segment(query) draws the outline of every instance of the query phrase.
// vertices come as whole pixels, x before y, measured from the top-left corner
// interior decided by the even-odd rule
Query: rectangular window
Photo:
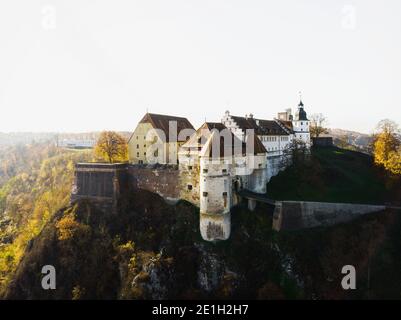
[[[192,166],[188,166],[188,170],[192,170]]]
[[[139,157],[139,152],[137,152],[137,157]]]
[[[208,196],[208,192],[203,192],[203,197],[207,197]]]
[[[208,173],[208,169],[203,169],[203,173]]]
[[[137,144],[137,149],[139,149],[139,144]]]
[[[227,196],[227,192],[223,192],[223,196]]]
[[[223,169],[222,172],[223,174],[227,173],[227,169]]]

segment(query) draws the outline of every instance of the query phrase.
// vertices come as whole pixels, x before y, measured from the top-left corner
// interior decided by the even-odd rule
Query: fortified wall
[[[128,165],[127,170],[129,178],[129,182],[134,189],[143,189],[158,194],[166,200],[172,202],[178,201],[180,197],[180,189],[178,188],[179,182],[179,173],[178,166],[164,165]]]
[[[290,231],[318,227],[330,226],[351,221],[362,215],[385,210],[387,206],[381,205],[353,204],[345,203],[305,202],[307,201],[277,201],[275,207],[273,215],[273,229],[277,231],[284,230]]]
[[[118,200],[124,191],[129,190],[142,189],[158,194],[168,201],[175,202],[180,198],[178,186],[179,180],[179,172],[176,166],[171,166],[159,165],[155,166],[145,165],[117,164],[98,163],[79,163],[75,165],[75,177],[71,197],[71,203],[81,199],[89,199],[105,212],[116,213]]]
[[[100,208],[106,212],[116,213],[117,200],[120,196],[121,192],[127,188],[128,184],[127,164],[114,164],[92,163],[79,163],[75,165],[75,174],[74,183],[71,196],[71,203],[81,199],[90,199]]]

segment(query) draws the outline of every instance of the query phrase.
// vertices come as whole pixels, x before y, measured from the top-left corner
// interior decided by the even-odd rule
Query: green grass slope
[[[392,201],[392,194],[386,185],[383,173],[380,169],[374,166],[372,157],[363,153],[333,147],[331,148],[312,148],[311,163],[301,168],[290,167],[271,179],[267,186],[269,196],[274,199],[281,200],[297,200],[331,202],[362,203],[382,204],[385,202]]]

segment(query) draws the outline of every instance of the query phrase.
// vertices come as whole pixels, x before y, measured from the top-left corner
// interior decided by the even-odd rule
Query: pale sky
[[[298,102],[298,92],[302,91],[307,114],[322,113],[326,115],[332,127],[370,133],[380,119],[390,118],[401,124],[401,0],[352,0],[348,1],[296,0],[265,1],[259,0],[62,0],[0,0],[0,132],[21,131],[88,131],[108,129],[132,131],[147,109],[151,112],[185,116],[197,127],[205,120],[219,122],[226,109],[237,115],[252,113],[259,118],[273,119],[279,111],[289,107],[295,108]]]

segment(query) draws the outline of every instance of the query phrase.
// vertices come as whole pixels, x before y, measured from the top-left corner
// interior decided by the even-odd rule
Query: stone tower
[[[224,240],[228,239],[230,235],[231,225],[230,209],[232,205],[232,179],[231,175],[232,167],[232,155],[230,154],[227,159],[223,154],[219,154],[215,158],[213,154],[213,148],[221,143],[215,139],[221,140],[218,132],[212,132],[212,133],[205,145],[200,154],[200,229],[202,237],[206,240]]]

